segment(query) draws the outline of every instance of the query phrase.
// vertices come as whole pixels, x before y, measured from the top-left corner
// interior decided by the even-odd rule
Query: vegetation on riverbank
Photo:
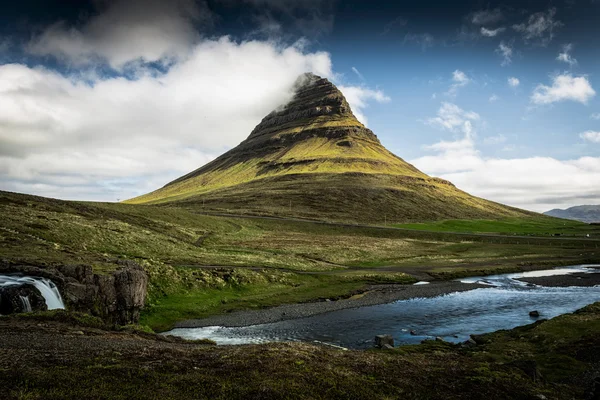
[[[107,331],[86,323],[67,323],[32,317],[0,317],[0,342],[4,344],[0,360],[0,397],[8,399],[66,399],[95,398],[128,399],[132,398],[165,399],[209,398],[214,399],[298,399],[302,398],[355,399],[393,398],[426,399],[537,399],[541,398],[558,399],[584,398],[594,394],[594,367],[600,360],[600,343],[597,333],[600,329],[600,304],[596,303],[574,313],[514,329],[475,337],[478,344],[468,347],[433,341],[420,345],[400,347],[393,350],[347,351],[301,343],[208,347],[204,344],[174,340],[136,331]]]

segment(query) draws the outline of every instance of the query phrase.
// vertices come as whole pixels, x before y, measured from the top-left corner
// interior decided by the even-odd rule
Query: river
[[[451,342],[466,341],[471,334],[480,334],[527,324],[536,320],[528,315],[531,310],[538,310],[541,318],[552,318],[559,315],[572,312],[594,302],[600,301],[600,286],[586,287],[549,287],[527,284],[516,279],[524,277],[558,275],[574,273],[600,273],[598,269],[586,265],[549,270],[462,279],[461,282],[487,284],[489,288],[483,288],[431,298],[416,298],[379,305],[335,311],[304,318],[243,327],[229,327],[177,328],[164,333],[190,339],[208,338],[224,345],[289,341],[321,342],[342,347],[359,349],[372,347],[374,335],[389,334],[393,336],[397,345],[415,344],[427,339],[439,337]]]

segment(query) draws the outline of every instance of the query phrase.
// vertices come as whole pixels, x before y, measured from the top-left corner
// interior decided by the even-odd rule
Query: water
[[[26,312],[32,312],[31,303],[30,305],[29,297],[27,296],[19,296],[23,306],[23,308],[25,311]]]
[[[63,309],[65,308],[63,300],[57,287],[52,281],[46,278],[25,276],[0,275],[0,287],[7,286],[19,286],[27,283],[35,286],[40,292],[43,297],[44,297],[49,310],[56,309]],[[26,299],[27,305],[29,305],[29,310],[31,310],[28,297]],[[24,301],[22,296],[22,301]]]
[[[392,334],[397,344],[414,344],[428,338],[441,337],[448,341],[455,342],[467,340],[470,334],[480,334],[527,324],[536,320],[529,316],[529,311],[538,310],[541,318],[550,318],[573,311],[600,300],[600,286],[590,287],[569,287],[561,288],[530,286],[514,279],[520,277],[543,276],[580,272],[599,273],[599,270],[581,266],[550,270],[462,279],[467,283],[484,283],[490,287],[431,298],[418,298],[380,305],[336,311],[306,318],[238,328],[214,327],[196,328],[178,328],[166,333],[190,339],[209,338],[220,344],[240,344],[279,341],[293,341],[322,342],[349,348],[372,348],[374,335]]]

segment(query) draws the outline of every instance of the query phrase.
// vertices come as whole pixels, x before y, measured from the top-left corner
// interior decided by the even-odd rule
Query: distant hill
[[[583,205],[571,207],[567,209],[554,209],[546,212],[543,214],[550,216],[567,219],[576,220],[583,222],[590,223],[600,223],[600,205]]]
[[[339,221],[353,221],[370,223],[428,221],[447,219],[490,219],[538,215],[472,196],[456,188],[451,182],[429,176],[386,149],[374,134],[356,119],[342,93],[330,82],[312,74],[304,74],[297,80],[295,97],[287,104],[280,107],[265,117],[242,143],[213,161],[151,193],[126,201],[130,203],[169,204],[214,211],[269,215]]]

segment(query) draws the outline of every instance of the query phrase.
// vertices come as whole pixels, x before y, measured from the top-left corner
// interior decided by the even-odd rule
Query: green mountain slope
[[[171,204],[217,211],[285,216],[343,221],[380,222],[400,222],[448,219],[516,217],[533,214],[474,197],[458,189],[448,181],[430,177],[383,147],[373,132],[365,127],[356,119],[342,93],[328,80],[306,73],[297,80],[295,97],[286,105],[266,116],[245,141],[213,161],[151,193],[126,201],[130,203]]]

